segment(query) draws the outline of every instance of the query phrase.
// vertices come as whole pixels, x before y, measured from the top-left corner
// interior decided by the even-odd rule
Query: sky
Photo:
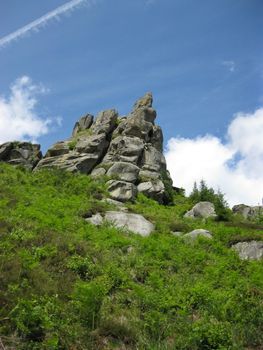
[[[158,116],[156,122],[163,128],[166,160],[175,186],[185,188],[187,194],[191,192],[194,182],[203,179],[211,186],[222,191],[230,205],[241,203],[256,205],[262,201],[263,191],[263,0],[47,0],[43,1],[27,0],[0,0],[0,143],[12,140],[29,140],[40,143],[44,152],[55,142],[69,137],[76,120],[86,113],[96,114],[103,109],[116,108],[122,116],[128,114],[134,102],[147,91],[152,91]]]

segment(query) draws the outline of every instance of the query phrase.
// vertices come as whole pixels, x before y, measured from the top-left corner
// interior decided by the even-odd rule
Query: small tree
[[[230,219],[231,215],[231,210],[230,210],[227,202],[224,197],[224,195],[219,189],[216,194],[213,188],[207,186],[206,182],[202,179],[200,182],[199,187],[199,189],[195,181],[193,188],[193,189],[189,197],[193,202],[193,203],[197,203],[201,201],[208,201],[214,204],[216,213],[217,215],[217,219],[220,221],[227,221]]]

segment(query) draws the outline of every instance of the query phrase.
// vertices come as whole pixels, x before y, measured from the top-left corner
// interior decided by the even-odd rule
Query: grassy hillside
[[[65,172],[45,170],[33,174],[22,169],[16,169],[0,163],[0,329],[1,339],[6,349],[72,349],[132,349],[163,350],[167,349],[190,350],[221,349],[263,349],[263,261],[241,261],[229,246],[235,241],[262,238],[262,226],[243,223],[237,220],[228,222],[194,221],[183,219],[182,214],[193,205],[189,199],[178,195],[174,199],[176,205],[164,207],[140,195],[136,203],[129,206],[130,211],[140,213],[156,224],[156,231],[149,237],[145,238],[105,225],[99,228],[91,225],[83,219],[88,213],[105,210],[112,207],[99,201],[106,193],[104,181],[96,181],[87,176],[70,174]],[[196,228],[206,228],[214,234],[214,240],[199,239],[196,243],[187,243],[171,234],[170,230],[188,232]]]

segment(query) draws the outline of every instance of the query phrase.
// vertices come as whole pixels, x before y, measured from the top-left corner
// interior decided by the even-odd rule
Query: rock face
[[[246,219],[251,220],[256,219],[261,216],[263,216],[263,206],[249,206],[242,204],[238,204],[233,207],[232,210],[234,214],[239,214],[245,218]]]
[[[71,138],[54,144],[47,152],[45,156],[38,164],[36,169],[47,167],[57,167],[73,172],[81,172],[96,177],[105,175],[113,179],[108,184],[111,198],[122,202],[133,200],[139,191],[161,203],[166,203],[168,200],[166,188],[173,185],[166,167],[166,162],[162,153],[163,145],[163,137],[161,128],[155,124],[156,112],[152,107],[152,93],[148,93],[135,103],[133,108],[129,115],[119,118],[117,111],[113,109],[100,112],[94,121],[93,115],[88,114],[83,117],[75,124]]]
[[[143,217],[142,215],[123,212],[124,211],[106,211],[104,218],[98,213],[89,218],[85,220],[95,225],[101,225],[104,221],[109,222],[118,228],[125,229],[134,233],[136,233],[144,237],[149,235],[154,229],[154,225]]]
[[[40,160],[42,158],[42,154],[40,150],[40,144],[34,144],[27,142],[8,142],[0,145],[0,161],[3,161],[13,165],[21,165],[29,169],[33,169]]]
[[[252,241],[248,242],[240,242],[233,245],[232,247],[238,254],[241,260],[258,260],[262,258],[263,258],[263,241]]]
[[[209,202],[199,202],[189,211],[184,215],[184,217],[189,218],[203,218],[216,217],[215,208],[213,203]]]

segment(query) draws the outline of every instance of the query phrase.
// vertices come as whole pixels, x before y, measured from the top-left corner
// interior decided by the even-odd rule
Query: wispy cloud
[[[234,61],[232,60],[226,60],[228,61],[223,61],[222,64],[224,66],[231,72],[234,72],[236,68],[236,65]]]
[[[40,28],[45,26],[49,21],[53,19],[57,19],[62,15],[66,13],[68,13],[80,6],[84,4],[91,5],[95,4],[96,0],[72,0],[60,6],[26,25],[10,34],[0,38],[0,48],[4,47],[5,46],[13,41],[18,39],[22,37],[26,34],[33,31],[37,30]]]
[[[34,84],[32,80],[28,76],[24,76],[17,79],[10,87],[10,93],[8,97],[0,95],[0,144],[7,141],[20,140],[35,140],[39,137],[46,134],[51,131],[53,127],[61,124],[61,118],[47,117],[43,118],[37,107],[38,107],[38,96],[46,93],[49,91],[41,84]]]

